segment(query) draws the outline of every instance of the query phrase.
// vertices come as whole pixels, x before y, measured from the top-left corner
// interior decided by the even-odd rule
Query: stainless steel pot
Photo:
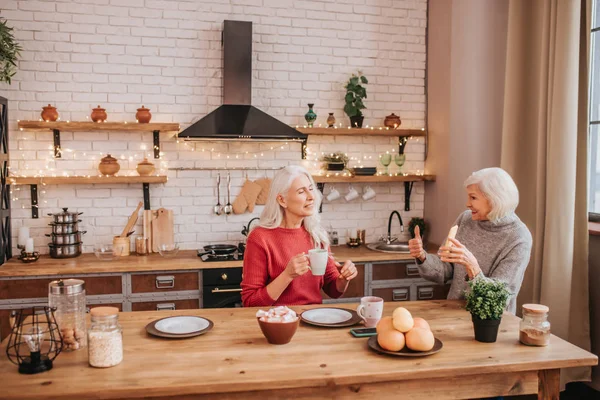
[[[74,244],[79,243],[83,241],[83,235],[87,231],[79,231],[74,233],[62,234],[46,234],[45,236],[52,238],[52,243],[60,245],[67,244]]]
[[[52,228],[52,233],[60,235],[65,234],[70,234],[78,232],[78,222],[82,222],[79,219],[78,221],[71,223],[56,223],[48,224],[53,227]]]
[[[76,257],[82,254],[82,243],[69,244],[63,245],[58,245],[50,243],[49,245],[50,253],[51,258],[71,258]]]
[[[80,215],[84,213],[82,212],[67,212],[68,208],[61,208],[63,209],[63,213],[49,213],[48,215],[53,217],[54,223],[70,223],[77,222],[79,214]]]

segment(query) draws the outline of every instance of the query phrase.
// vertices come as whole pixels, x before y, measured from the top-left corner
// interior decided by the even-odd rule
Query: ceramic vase
[[[391,129],[395,129],[398,128],[401,124],[401,118],[393,113],[390,115],[386,116],[384,122],[384,126],[385,126]]]
[[[328,125],[329,129],[330,128],[334,127],[336,120],[334,116],[334,113],[329,113],[329,115],[326,121]]]
[[[104,108],[100,108],[99,104],[97,108],[93,108],[93,110],[91,114],[91,118],[93,122],[104,122],[107,118],[107,114]]]
[[[42,111],[41,114],[41,118],[45,121],[47,122],[52,121],[57,121],[59,115],[55,107],[50,104],[47,105],[49,106],[44,106]]]
[[[113,176],[120,170],[120,166],[117,159],[113,157],[108,153],[107,156],[101,159],[101,161],[98,167],[99,172],[103,175]]]
[[[140,123],[149,123],[151,119],[152,115],[150,112],[150,109],[144,107],[146,106],[142,105],[142,107],[137,109],[136,118],[139,124]]]
[[[155,167],[153,163],[148,161],[146,157],[142,162],[138,163],[136,169],[139,175],[142,176],[147,176],[151,175],[154,171]]]
[[[314,122],[317,118],[317,114],[313,111],[314,103],[310,103],[308,104],[309,110],[305,115],[305,119],[308,125],[308,127],[313,127],[313,124]]]

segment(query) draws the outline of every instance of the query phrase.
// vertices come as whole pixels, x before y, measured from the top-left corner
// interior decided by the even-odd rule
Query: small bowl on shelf
[[[164,257],[173,257],[177,254],[179,250],[179,246],[176,244],[160,244],[158,247],[159,254]]]
[[[95,255],[99,260],[106,261],[112,261],[114,257],[112,244],[108,244],[110,245],[101,245],[95,246],[93,250]]]

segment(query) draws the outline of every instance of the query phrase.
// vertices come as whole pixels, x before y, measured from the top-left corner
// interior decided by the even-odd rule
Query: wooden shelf
[[[395,176],[384,175],[362,176],[336,176],[332,174],[331,176],[312,175],[316,183],[375,183],[404,182],[427,181],[435,181],[436,177],[435,175],[417,175]]]
[[[18,122],[18,128],[26,130],[48,130],[71,131],[110,131],[133,132],[151,132],[155,131],[168,132],[178,132],[180,128],[178,123],[139,123],[109,122],[98,123],[90,121],[72,121],[68,122],[64,121],[49,122],[41,121],[29,121],[23,120]]]
[[[89,177],[77,176],[72,177],[9,177],[8,179],[11,184],[28,184],[32,185],[47,184],[105,184],[152,183],[167,183],[167,176],[91,176]]]
[[[372,129],[368,128],[314,128],[296,128],[299,132],[310,135],[333,135],[356,136],[391,136],[395,137],[422,136],[426,136],[426,131],[423,129],[391,129],[381,128],[383,129],[375,128]]]

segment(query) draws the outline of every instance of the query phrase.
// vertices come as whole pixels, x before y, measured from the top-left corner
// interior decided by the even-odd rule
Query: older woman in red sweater
[[[331,297],[339,298],[347,288],[349,281],[357,276],[355,264],[348,260],[342,266],[330,256],[324,276],[311,275],[308,254],[309,249],[318,248],[329,249],[329,241],[327,233],[321,225],[318,211],[322,197],[311,176],[304,168],[297,166],[288,166],[279,171],[274,178],[266,205],[260,217],[260,224],[249,235],[244,256],[242,291],[243,305],[247,307],[258,306],[293,305],[318,304],[322,303],[321,288]]]

